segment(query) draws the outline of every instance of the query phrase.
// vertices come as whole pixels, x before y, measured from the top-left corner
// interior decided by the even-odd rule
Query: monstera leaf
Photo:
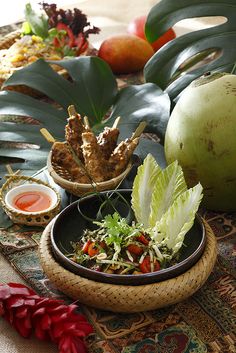
[[[56,62],[69,73],[70,80],[66,80],[63,76],[53,70],[50,64],[41,59],[34,63],[14,73],[2,87],[24,85],[41,92],[50,99],[39,100],[23,94],[7,90],[0,92],[0,142],[1,146],[0,157],[2,162],[9,160],[15,164],[14,168],[20,168],[23,172],[31,174],[45,165],[47,155],[51,145],[40,135],[40,129],[44,127],[58,140],[64,140],[64,129],[68,115],[67,110],[68,106],[73,104],[78,112],[83,116],[87,116],[91,125],[97,134],[106,125],[111,126],[117,117],[121,117],[119,126],[121,133],[121,139],[128,138],[142,120],[147,122],[146,132],[156,132],[163,139],[169,116],[170,103],[169,96],[153,83],[129,86],[118,91],[116,79],[108,65],[99,58],[95,57],[84,57]],[[163,166],[164,159],[162,146],[145,138],[140,140],[140,145],[136,152],[143,158],[147,150],[155,155]],[[6,172],[2,164],[2,171]],[[26,117],[32,118],[30,122]]]
[[[191,81],[208,71],[220,71],[231,72],[236,60],[236,0],[163,0],[153,7],[149,13],[145,28],[146,36],[151,43],[180,20],[188,18],[208,16],[225,16],[226,22],[211,28],[192,32],[176,38],[160,49],[149,61],[146,65],[144,71],[145,78],[147,82],[151,82],[156,84],[168,93],[172,99],[175,99]]]

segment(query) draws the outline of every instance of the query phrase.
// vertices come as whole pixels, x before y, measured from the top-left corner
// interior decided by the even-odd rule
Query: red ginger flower
[[[33,290],[21,284],[12,283],[0,284],[0,316],[2,316],[13,325],[13,326],[23,337],[28,338],[33,332],[39,340],[50,340],[56,343],[59,349],[59,353],[86,353],[86,347],[84,341],[84,337],[93,332],[93,328],[82,314],[76,313],[77,305],[73,304],[67,305],[61,300],[42,297],[38,296]]]

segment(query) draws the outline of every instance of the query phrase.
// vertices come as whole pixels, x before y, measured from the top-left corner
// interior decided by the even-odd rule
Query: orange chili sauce
[[[40,191],[29,191],[21,193],[15,197],[13,201],[14,207],[20,210],[28,212],[36,212],[45,210],[50,207],[51,203],[51,198],[46,194]]]

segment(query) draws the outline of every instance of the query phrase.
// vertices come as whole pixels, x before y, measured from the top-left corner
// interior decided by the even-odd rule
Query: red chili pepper
[[[147,255],[139,266],[139,267],[141,271],[141,272],[146,273],[152,272],[151,271],[151,267],[150,256]],[[153,264],[154,266],[153,272],[160,270],[160,263],[156,260],[155,259]]]
[[[91,242],[89,239],[83,246],[82,250],[84,254],[88,254],[88,250],[89,246],[91,243]]]
[[[61,47],[61,44],[58,38],[56,37],[54,38],[53,39],[53,43],[54,47],[59,48]]]
[[[148,245],[149,244],[149,240],[143,235],[145,234],[140,233],[142,234],[138,236],[137,239],[138,241],[145,245]]]
[[[88,46],[88,42],[82,33],[79,33],[77,37],[76,39],[75,37],[75,44],[77,47],[77,53],[76,51],[77,56],[78,56],[86,50]]]
[[[139,246],[135,244],[131,244],[127,246],[127,249],[131,254],[140,255],[143,253],[143,249]]]
[[[76,45],[75,42],[75,37],[71,29],[65,24],[61,22],[59,22],[56,27],[56,28],[58,31],[63,30],[65,31],[67,35],[69,40],[68,39],[68,43],[67,43],[70,48],[74,47]],[[65,39],[63,44],[65,45]]]

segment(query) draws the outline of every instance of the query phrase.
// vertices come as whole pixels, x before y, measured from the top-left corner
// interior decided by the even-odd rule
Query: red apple
[[[143,39],[147,40],[145,34],[145,25],[147,17],[148,16],[141,16],[136,18],[131,22],[130,22],[127,29],[128,33],[135,35]],[[176,34],[172,28],[171,28],[158,39],[152,43],[150,43],[154,50],[155,51],[156,51],[169,41],[175,38],[176,38]]]

